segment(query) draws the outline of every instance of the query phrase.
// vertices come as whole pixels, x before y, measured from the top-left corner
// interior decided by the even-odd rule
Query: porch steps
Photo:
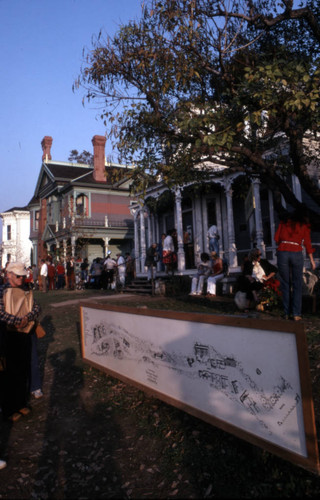
[[[123,293],[132,293],[148,295],[152,295],[152,283],[145,278],[135,278],[131,283],[126,285],[123,289]]]

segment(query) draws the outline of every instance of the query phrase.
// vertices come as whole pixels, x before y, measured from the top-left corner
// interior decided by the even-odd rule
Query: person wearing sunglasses
[[[28,404],[29,395],[28,386],[30,379],[32,336],[34,333],[36,322],[40,314],[40,306],[33,299],[33,291],[24,289],[24,281],[27,271],[23,263],[17,262],[13,262],[8,265],[6,271],[7,279],[6,283],[0,291],[0,317],[1,333],[5,338],[5,346],[6,368],[4,372],[2,393],[1,394],[1,402],[2,412],[5,419],[9,419],[15,422],[23,415],[27,415],[30,411]]]

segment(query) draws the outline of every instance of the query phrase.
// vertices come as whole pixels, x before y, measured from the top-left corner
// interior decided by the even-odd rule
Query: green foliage
[[[141,19],[121,27],[113,40],[99,36],[86,56],[86,61],[77,84],[86,88],[86,101],[99,100],[102,106],[101,117],[107,126],[110,139],[118,149],[121,161],[138,165],[132,178],[136,190],[144,192],[147,186],[156,179],[170,186],[203,181],[211,174],[213,165],[235,171],[245,171],[248,175],[257,174],[272,189],[282,194],[291,206],[298,203],[285,178],[286,171],[294,172],[313,201],[320,207],[320,193],[317,183],[310,178],[307,167],[317,156],[319,146],[316,140],[309,152],[305,147],[304,138],[312,132],[317,140],[319,129],[319,54],[320,31],[318,2],[309,1],[301,9],[293,9],[292,2],[284,1],[234,2],[230,8],[229,3],[216,0],[151,0],[143,9]]]

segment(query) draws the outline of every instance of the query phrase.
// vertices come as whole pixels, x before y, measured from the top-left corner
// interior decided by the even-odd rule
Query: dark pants
[[[59,289],[63,289],[65,285],[65,274],[58,274],[57,288]]]
[[[288,315],[291,313],[295,316],[301,316],[302,298],[303,266],[303,256],[302,252],[297,252],[279,251],[277,254],[277,263],[280,277],[283,305],[285,314]],[[291,286],[292,288],[292,294],[291,291]]]
[[[113,283],[114,277],[114,269],[107,269],[106,272],[106,288],[110,288],[112,283]]]
[[[34,330],[27,335],[31,335],[31,357],[30,388],[30,392],[33,392],[39,389],[41,389],[41,380],[39,364],[38,351],[37,342],[38,344],[37,336]]]
[[[73,271],[68,273],[67,272],[68,284],[68,288],[73,290],[75,287],[75,275]]]
[[[8,331],[6,334],[6,370],[3,379],[3,392],[2,409],[4,418],[7,418],[14,413],[27,406],[29,395],[29,387],[31,356],[31,335],[22,332]]]

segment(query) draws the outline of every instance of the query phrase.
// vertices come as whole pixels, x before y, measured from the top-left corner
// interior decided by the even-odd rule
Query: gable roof
[[[89,174],[93,172],[93,167],[85,165],[81,166],[77,164],[70,163],[54,162],[48,162],[44,164],[46,167],[46,171],[51,174],[52,179],[58,181],[67,182],[77,178],[84,175]]]
[[[46,195],[51,191],[57,189],[64,190],[76,185],[81,187],[105,189],[105,188],[117,190],[122,189],[128,189],[127,183],[128,181],[128,173],[130,169],[116,164],[106,164],[105,170],[106,174],[106,183],[98,182],[93,178],[94,167],[86,164],[76,164],[69,162],[43,161],[33,199],[38,199],[42,193]]]
[[[29,212],[29,207],[27,206],[23,207],[14,207],[3,212],[1,213],[8,213],[16,211]]]

